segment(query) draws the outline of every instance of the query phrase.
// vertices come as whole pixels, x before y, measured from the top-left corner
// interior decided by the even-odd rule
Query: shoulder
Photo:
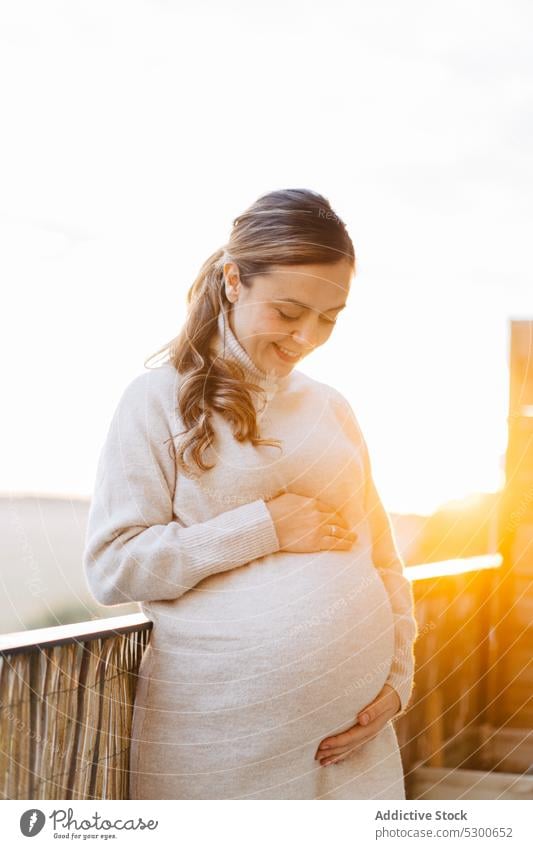
[[[176,401],[180,377],[179,373],[171,363],[166,362],[156,367],[147,368],[142,372],[133,377],[126,385],[122,392],[119,402],[120,411],[134,412],[147,418],[155,416],[163,416],[170,419],[175,413]]]
[[[320,381],[299,370],[293,370],[289,387],[291,391],[300,392],[310,395],[319,399],[323,403],[325,399],[333,408],[350,412],[351,407],[348,401],[340,391],[326,382]]]
[[[291,384],[294,389],[310,394],[322,406],[326,400],[333,417],[355,445],[366,446],[364,435],[358,419],[349,400],[335,387],[323,381],[319,381],[302,372],[293,371],[292,375],[294,379]]]
[[[156,393],[164,390],[171,386],[177,386],[180,376],[175,367],[169,361],[153,368],[147,368],[132,378],[126,386],[125,391],[130,393],[141,392]]]

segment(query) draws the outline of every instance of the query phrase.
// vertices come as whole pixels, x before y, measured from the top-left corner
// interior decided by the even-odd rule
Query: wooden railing
[[[0,637],[0,799],[127,799],[131,720],[139,664],[150,637],[151,624],[141,613],[51,628],[7,634]],[[414,689],[408,710],[395,721],[408,787],[411,771],[421,762],[440,765],[444,743],[470,725],[490,722],[497,686],[494,678],[497,662],[493,638],[499,570],[503,559],[497,554],[406,567],[405,574],[413,583],[419,634],[415,648],[416,666]]]
[[[410,792],[410,779],[421,764],[437,767],[444,766],[446,744],[464,738],[465,731],[481,728],[487,733],[494,723],[496,700],[500,686],[499,675],[500,646],[495,641],[495,627],[501,615],[498,588],[502,580],[503,560],[500,554],[444,561],[406,568],[406,574],[412,580],[419,634],[415,647],[416,667],[413,693],[407,710],[395,723],[406,778],[407,798],[413,798]]]
[[[141,613],[119,617],[4,635],[0,639],[0,799],[127,799],[130,731],[135,689],[135,677],[153,625]]]

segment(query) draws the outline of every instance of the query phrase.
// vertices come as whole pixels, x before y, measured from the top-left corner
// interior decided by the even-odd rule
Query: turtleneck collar
[[[246,375],[246,379],[261,386],[264,390],[268,398],[273,397],[277,391],[287,386],[291,375],[279,376],[274,369],[265,372],[256,365],[242,346],[232,331],[227,314],[221,309],[217,321],[217,331],[214,336],[213,345],[216,355],[221,356],[225,359],[231,359],[238,362],[244,369]]]

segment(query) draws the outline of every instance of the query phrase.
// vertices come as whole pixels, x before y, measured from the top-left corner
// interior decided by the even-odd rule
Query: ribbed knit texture
[[[88,584],[97,601],[108,606],[137,600],[155,624],[137,692],[132,749],[132,798],[379,798],[403,798],[401,763],[392,726],[364,747],[364,760],[349,759],[314,776],[315,762],[301,761],[284,746],[283,753],[253,747],[254,735],[269,724],[260,710],[279,691],[280,724],[293,710],[307,729],[322,728],[314,698],[326,705],[338,678],[322,692],[309,689],[320,674],[316,656],[327,651],[322,676],[370,674],[368,682],[347,684],[330,716],[340,723],[343,701],[356,713],[386,681],[398,691],[403,712],[412,692],[414,661],[413,646],[417,633],[410,582],[406,578],[389,519],[376,491],[365,441],[350,405],[338,391],[294,369],[284,377],[258,369],[220,314],[212,351],[243,366],[246,378],[265,391],[253,396],[263,436],[282,440],[283,451],[235,441],[229,424],[217,412],[213,416],[216,438],[208,461],[217,460],[215,470],[196,477],[177,472],[173,449],[183,428],[176,403],[181,377],[169,363],[136,376],[126,387],[117,405],[99,458],[89,514],[83,564]],[[352,552],[283,553],[267,501],[284,491],[315,497],[341,511],[360,536]],[[235,762],[234,745],[217,752],[234,727],[251,738],[245,752],[259,764]],[[274,664],[266,691],[242,689],[237,679],[262,681],[275,657],[285,658],[281,668]],[[220,710],[223,718],[203,763],[201,740],[213,730],[204,724]],[[229,682],[217,698],[214,679],[221,676]],[[294,690],[293,700],[281,707],[282,694]],[[264,654],[267,639],[273,640],[273,654]],[[247,713],[241,713],[240,700],[251,701]],[[288,774],[293,769],[303,776],[299,782]],[[338,782],[323,775],[335,769]],[[197,725],[189,725],[188,715],[198,716]],[[315,620],[323,619],[322,639]],[[332,732],[326,721],[323,737]],[[332,639],[339,651],[331,655]],[[175,755],[172,746],[185,746]],[[312,665],[302,663],[308,653]]]

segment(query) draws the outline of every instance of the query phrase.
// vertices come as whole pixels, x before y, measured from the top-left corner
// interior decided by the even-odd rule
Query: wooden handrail
[[[25,631],[7,633],[0,636],[0,656],[18,653],[25,653],[55,646],[85,642],[95,639],[107,639],[113,636],[152,629],[153,623],[142,612],[108,618],[100,618],[88,621]]]
[[[490,569],[498,569],[503,563],[503,556],[497,552],[474,556],[462,558],[455,558],[405,567],[405,575],[409,580],[414,581],[440,577],[444,577],[476,571],[474,572]]]

